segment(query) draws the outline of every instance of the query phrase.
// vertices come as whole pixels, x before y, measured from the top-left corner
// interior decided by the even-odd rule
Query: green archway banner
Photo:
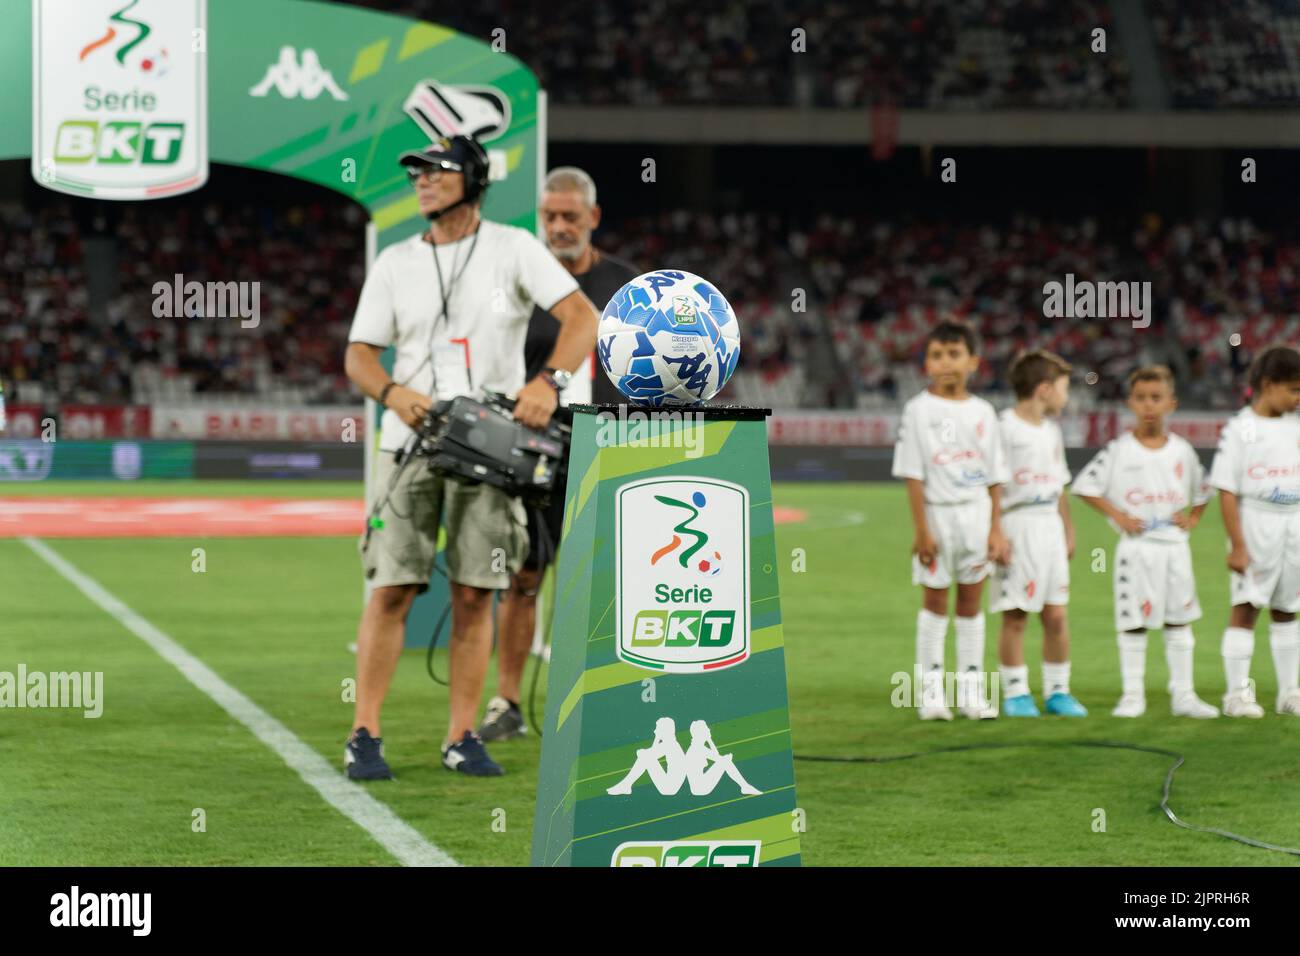
[[[0,122],[0,161],[30,158],[32,177],[44,187],[79,197],[128,201],[159,199],[203,188],[211,162],[293,176],[326,187],[361,203],[371,215],[368,261],[385,247],[427,227],[396,157],[445,135],[464,132],[476,135],[488,150],[493,184],[484,203],[486,217],[535,231],[537,197],[545,161],[545,100],[534,74],[507,52],[439,25],[342,4],[284,0],[16,0],[0,40],[0,79],[10,94]],[[436,575],[430,592],[420,597],[408,623],[408,645],[426,644],[438,611],[447,601],[447,587]],[[378,427],[366,436],[367,498],[373,474]],[[367,421],[378,426],[378,408],[366,400]]]
[[[544,124],[536,77],[512,55],[441,26],[340,4],[285,0],[33,0],[15,6],[0,42],[0,77],[10,95],[0,131],[0,160],[31,157],[33,177],[44,186],[77,196],[140,201],[202,188],[210,161],[293,176],[339,191],[369,209],[381,248],[421,228],[422,221],[395,157],[442,135],[465,131],[479,134],[491,156],[493,184],[486,211],[491,218],[533,230]]]

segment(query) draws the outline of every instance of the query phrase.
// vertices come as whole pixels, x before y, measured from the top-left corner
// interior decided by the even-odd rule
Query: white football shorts
[[[1040,613],[1045,605],[1068,605],[1070,584],[1065,528],[1056,506],[1013,509],[1002,517],[1002,528],[1011,548],[1011,560],[1008,566],[994,565],[991,574],[990,613],[996,613],[1016,609],[1031,613]]]
[[[930,588],[947,589],[955,583],[972,584],[981,582],[988,576],[992,562],[988,560],[988,539],[991,521],[991,501],[986,495],[973,501],[959,504],[926,505],[925,509],[930,532],[938,547],[937,555],[928,566],[922,564],[916,555],[912,555],[913,583]]]
[[[1115,624],[1118,631],[1186,625],[1198,619],[1203,615],[1197,596],[1190,548],[1187,542],[1155,541],[1124,535],[1120,539],[1115,551],[1113,575]]]
[[[1232,605],[1250,604],[1257,608],[1271,608],[1292,613],[1300,611],[1300,509],[1281,509],[1252,506],[1248,499],[1242,501],[1240,510],[1242,531],[1249,558],[1249,564],[1244,575],[1230,572],[1230,600]]]

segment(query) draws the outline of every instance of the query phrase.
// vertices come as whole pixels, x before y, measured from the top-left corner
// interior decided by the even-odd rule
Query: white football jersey
[[[1300,508],[1300,417],[1289,415],[1271,418],[1260,416],[1248,405],[1225,424],[1212,465],[1209,480],[1212,486],[1248,500],[1289,508]]]
[[[987,495],[987,487],[1006,482],[995,410],[986,400],[973,396],[960,400],[945,399],[926,390],[915,396],[905,404],[900,420],[892,468],[893,477],[918,479],[924,482],[926,503],[954,504],[972,501]]]
[[[1087,464],[1073,483],[1073,493],[1082,496],[1105,498],[1114,506],[1144,521],[1141,538],[1148,540],[1187,541],[1187,532],[1173,523],[1172,518],[1178,512],[1208,502],[1211,493],[1204,470],[1194,449],[1186,440],[1169,432],[1165,445],[1158,449],[1149,448],[1138,441],[1131,431],[1111,441]],[[1117,532],[1120,528],[1110,522]]]
[[[1012,409],[1006,409],[999,417],[999,433],[1008,477],[1002,491],[1001,503],[1004,512],[1020,507],[1044,505],[1055,506],[1071,478],[1065,458],[1062,433],[1056,422],[1045,419],[1037,426],[1027,422]]]

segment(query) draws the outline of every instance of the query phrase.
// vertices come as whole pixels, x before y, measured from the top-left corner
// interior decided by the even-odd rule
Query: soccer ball
[[[735,369],[740,353],[739,327],[733,309],[714,285],[693,274],[675,270],[659,270],[642,275],[626,283],[607,303],[598,327],[597,353],[604,370],[619,391],[635,404],[657,407],[667,405],[693,405],[709,400],[721,390]]]

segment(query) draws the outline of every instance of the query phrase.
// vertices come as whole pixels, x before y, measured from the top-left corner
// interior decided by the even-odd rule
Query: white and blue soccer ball
[[[708,400],[719,392],[735,370],[740,352],[740,332],[734,311],[719,290],[701,277],[678,270],[655,270],[629,281],[608,301],[598,327],[597,354],[606,374],[622,394],[635,404],[657,407],[667,405],[694,405]]]

